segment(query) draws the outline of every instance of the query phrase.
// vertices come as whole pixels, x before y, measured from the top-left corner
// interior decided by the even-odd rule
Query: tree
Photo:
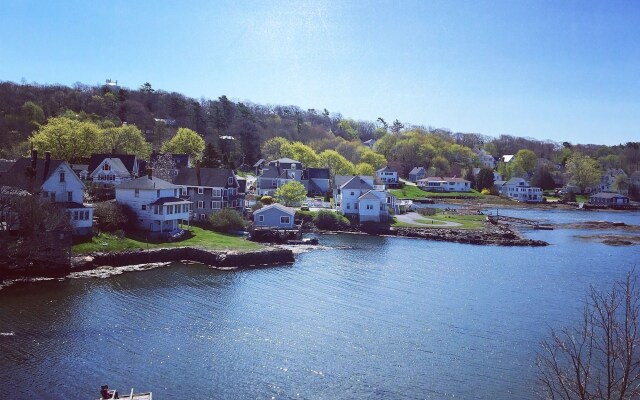
[[[231,208],[225,208],[221,210],[210,214],[208,220],[210,226],[212,230],[226,233],[240,230],[245,228],[245,221],[241,213]]]
[[[331,177],[338,175],[352,175],[354,172],[354,167],[352,163],[351,163],[340,154],[333,150],[324,150],[319,156],[319,166],[323,168],[329,168]]]
[[[554,189],[556,186],[554,179],[547,166],[542,166],[536,169],[531,180],[531,185],[542,188],[544,190]]]
[[[208,143],[205,148],[202,161],[201,166],[205,168],[220,168],[220,158],[218,153],[215,147],[212,143]]]
[[[572,328],[565,327],[558,331],[552,330],[550,339],[542,342],[542,348],[537,358],[538,380],[543,396],[550,399],[632,399],[640,397],[640,293],[635,272],[629,272],[624,280],[615,282],[609,292],[600,291],[592,287],[586,299],[579,325]]]
[[[94,209],[94,216],[97,220],[95,227],[98,231],[111,232],[125,228],[129,221],[126,214],[123,210],[122,205],[112,201],[96,203]]]
[[[536,166],[538,158],[536,154],[532,151],[527,149],[520,149],[516,154],[513,162],[518,166],[525,172],[528,174],[532,174]]]
[[[614,190],[621,194],[625,194],[629,192],[630,184],[631,186],[631,181],[627,176],[623,174],[618,174],[620,175],[617,175],[614,181],[612,186]]]
[[[366,163],[370,165],[375,169],[379,169],[387,165],[387,161],[385,157],[381,154],[375,152],[367,148],[362,151],[359,162],[362,163]]]
[[[307,195],[307,191],[303,184],[299,182],[295,181],[290,181],[276,189],[275,196],[278,201],[286,206],[292,205],[296,205],[300,203],[305,200]]]
[[[145,159],[149,157],[151,150],[151,145],[145,139],[140,130],[134,125],[122,125],[124,126],[109,128],[105,129],[100,136],[102,142],[100,151],[107,153],[112,152],[122,154],[136,154],[138,158]]]
[[[189,154],[193,161],[202,159],[202,153],[205,147],[205,141],[194,131],[187,128],[179,128],[175,136],[171,139],[163,144],[161,151],[164,153],[185,154]]]
[[[167,153],[158,155],[156,159],[151,161],[149,164],[149,168],[153,169],[153,175],[165,181],[172,182],[176,175],[177,166],[172,154]]]
[[[450,168],[450,166],[449,161],[445,158],[441,156],[436,156],[432,161],[432,167],[435,168],[435,172],[437,176],[443,176],[448,175]]]
[[[49,118],[48,124],[44,125],[32,136],[31,141],[34,148],[51,152],[53,158],[65,160],[73,163],[83,158],[88,158],[93,153],[98,153],[102,142],[102,130],[94,123],[86,121],[82,122],[77,120],[64,117]]]
[[[481,168],[476,178],[476,189],[480,191],[486,189],[490,191],[493,189],[494,181],[494,173],[493,169],[489,168]]]
[[[398,134],[404,127],[404,123],[403,125],[397,118],[396,120],[394,120],[391,130],[394,134]]]
[[[375,175],[375,171],[374,167],[367,163],[360,163],[355,166],[355,171],[354,171],[356,175],[365,176],[373,176]]]
[[[298,161],[302,163],[306,167],[315,167],[318,163],[318,156],[312,148],[300,142],[291,143],[283,144],[281,148],[281,153],[283,157],[287,157]]]
[[[154,93],[155,89],[153,89],[151,84],[149,82],[145,82],[140,88],[140,91],[146,94]]]
[[[572,155],[567,161],[566,165],[566,169],[571,178],[571,182],[580,188],[581,192],[584,193],[586,188],[597,184],[601,178],[601,172],[597,161],[581,153],[576,151]]]
[[[280,137],[274,137],[264,142],[261,149],[262,154],[265,159],[270,160],[275,160],[283,157],[282,148],[290,145],[290,142],[284,138]]]

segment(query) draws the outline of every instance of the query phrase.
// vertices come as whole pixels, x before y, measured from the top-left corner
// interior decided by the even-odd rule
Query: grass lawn
[[[401,189],[390,189],[389,191],[395,196],[399,199],[410,199],[408,200],[422,199],[426,197],[427,193],[423,191],[423,190],[416,186],[410,186],[406,185]]]
[[[466,229],[473,230],[484,228],[485,215],[446,215],[441,213],[416,220],[414,221],[425,225],[412,224],[398,221],[395,218],[392,226],[399,227],[411,227],[434,228]],[[446,222],[452,222],[460,224],[460,225],[453,227],[445,225]],[[435,220],[432,224],[431,220]]]
[[[476,197],[480,198],[484,196],[476,190],[472,189],[468,192],[441,192],[443,193],[437,192],[425,192],[427,197],[447,198],[448,197]]]
[[[576,195],[576,202],[581,203],[579,202],[589,203],[590,198],[589,195],[578,194],[580,195]]]
[[[72,246],[73,253],[79,254],[100,251],[109,251],[118,252],[130,250],[176,247],[196,247],[214,250],[234,250],[243,251],[258,250],[265,246],[244,239],[238,236],[213,232],[196,227],[192,227],[192,237],[182,241],[156,244],[140,241],[125,237],[121,239],[111,234],[104,233],[99,237],[93,237],[91,242],[83,243]]]

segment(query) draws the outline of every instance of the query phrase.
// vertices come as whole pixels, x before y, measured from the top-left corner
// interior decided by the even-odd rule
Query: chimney
[[[201,186],[201,181],[200,164],[200,160],[196,161],[196,169],[197,185],[200,186]]]
[[[32,158],[31,162],[31,166],[33,170],[36,170],[37,166],[37,150],[33,149],[31,152],[31,156]]]
[[[153,174],[153,169],[151,168],[147,168],[147,173],[148,179],[152,180]]]
[[[50,168],[51,156],[51,152],[49,151],[45,151],[45,160],[43,176],[43,182],[47,179],[49,172]]]

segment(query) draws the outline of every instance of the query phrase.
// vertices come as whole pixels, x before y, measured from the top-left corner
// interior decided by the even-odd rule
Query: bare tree
[[[586,300],[580,325],[574,328],[564,328],[559,331],[552,330],[550,339],[542,342],[542,350],[537,356],[538,376],[542,397],[549,399],[640,399],[640,291],[637,286],[637,274],[633,271],[627,274],[626,280],[615,282],[610,292],[599,291],[592,287]]]

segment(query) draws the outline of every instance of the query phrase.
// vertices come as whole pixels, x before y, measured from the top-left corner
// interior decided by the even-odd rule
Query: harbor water
[[[0,289],[0,392],[3,398],[97,398],[101,383],[127,394],[133,386],[137,391],[153,391],[156,398],[210,399],[424,399],[535,399],[536,355],[550,329],[577,324],[587,290],[593,285],[602,290],[640,264],[640,246],[609,246],[580,236],[602,233],[558,228],[552,231],[525,231],[526,236],[552,243],[543,248],[482,246],[363,235],[320,235],[320,248],[298,254],[294,264],[262,269],[221,271],[198,264],[175,263],[141,271],[80,275],[69,279],[13,284]],[[640,221],[640,213],[595,213],[589,220]],[[543,214],[543,218],[565,222],[583,218],[584,213],[564,212]],[[534,219],[532,210],[511,215]]]

